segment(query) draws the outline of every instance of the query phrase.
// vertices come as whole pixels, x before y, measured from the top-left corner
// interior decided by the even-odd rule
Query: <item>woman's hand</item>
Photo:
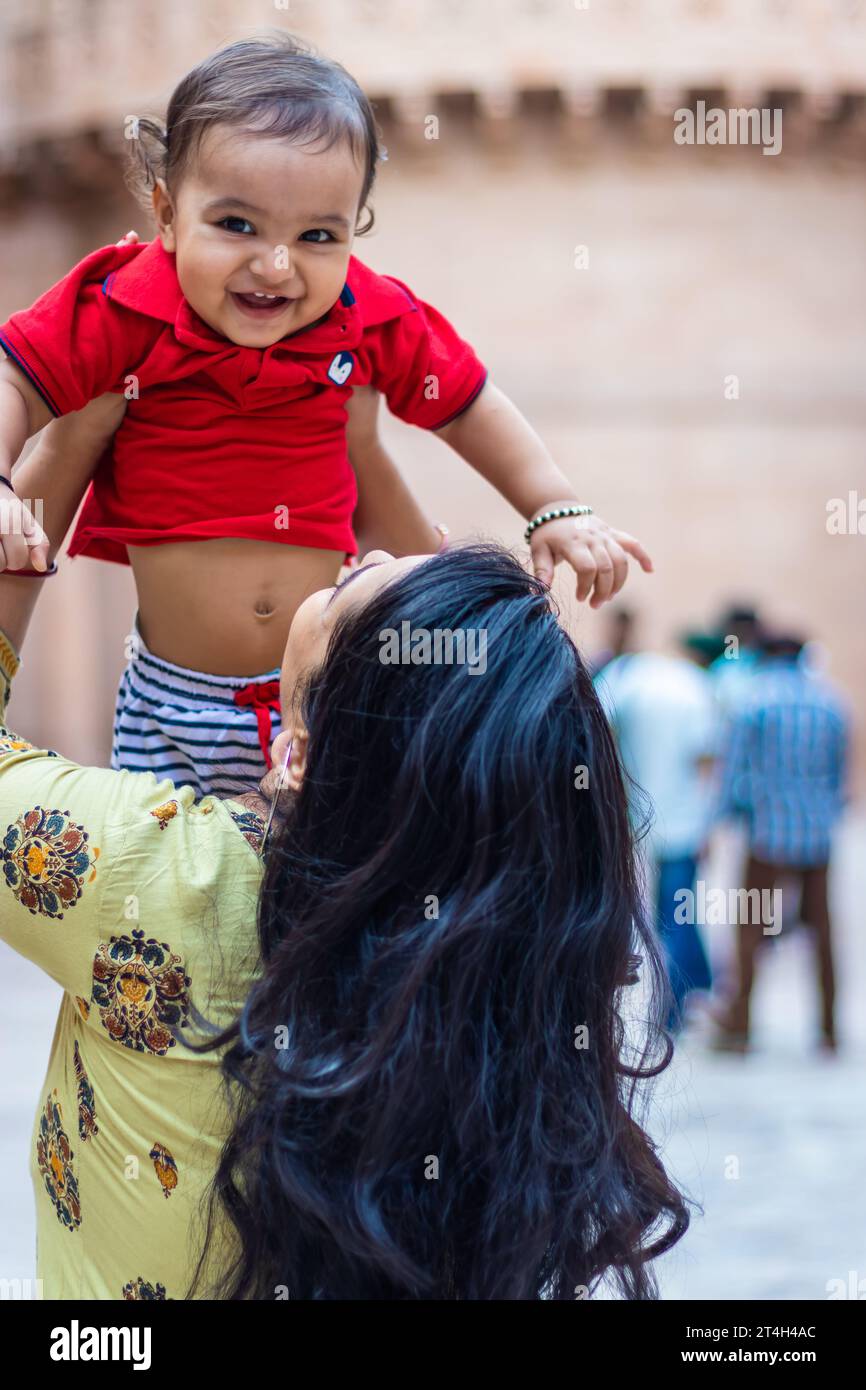
[[[29,508],[10,487],[0,484],[0,571],[30,569],[38,573],[44,573],[48,567],[49,538],[33,516]]]
[[[645,572],[652,572],[654,567],[651,558],[639,541],[627,532],[612,528],[598,516],[588,515],[551,520],[536,528],[529,539],[534,574],[548,585],[552,582],[555,565],[562,561],[569,564],[577,576],[576,597],[580,602],[592,595],[588,605],[595,610],[614,597],[622,588],[627,578],[629,554],[636,559]],[[541,511],[573,505],[569,500],[547,504]]]

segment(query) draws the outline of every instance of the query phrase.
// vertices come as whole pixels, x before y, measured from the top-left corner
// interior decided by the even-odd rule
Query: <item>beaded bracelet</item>
[[[529,522],[524,533],[524,539],[528,542],[535,529],[550,520],[583,515],[592,514],[592,506],[575,504],[565,507],[558,507],[539,514]]]

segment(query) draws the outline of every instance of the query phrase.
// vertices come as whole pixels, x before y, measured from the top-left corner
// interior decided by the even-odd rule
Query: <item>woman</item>
[[[652,1066],[660,1031],[651,1026],[640,1066],[626,1065],[621,997],[639,945],[658,998],[664,974],[641,908],[622,781],[608,725],[576,649],[555,619],[546,589],[498,546],[476,546],[400,560],[375,552],[340,589],[312,595],[295,615],[283,667],[284,728],[275,743],[275,762],[290,743],[290,806],[270,849],[258,909],[263,972],[237,1021],[211,1046],[231,1044],[223,1062],[236,1117],[213,1183],[211,1218],[228,1216],[237,1237],[233,1262],[212,1287],[219,1297],[241,1299],[574,1299],[611,1272],[627,1298],[646,1298],[655,1292],[646,1262],[675,1243],[687,1226],[686,1209],[632,1113],[635,1080],[667,1065],[669,1050]],[[459,656],[485,649],[474,669]]]
[[[375,551],[341,588],[311,595],[296,613],[282,665],[282,728],[273,749],[275,767],[288,756],[289,805],[271,833],[263,881],[259,857],[265,804],[202,799],[149,775],[82,768],[0,730],[0,810],[5,818],[1,935],[60,982],[65,991],[34,1131],[39,1273],[46,1297],[183,1298],[204,1239],[191,1293],[232,1298],[579,1298],[601,1274],[615,1273],[627,1298],[653,1296],[647,1262],[682,1235],[688,1214],[633,1114],[635,1077],[661,1070],[654,1023],[637,1066],[629,1066],[619,1005],[637,944],[655,988],[662,968],[641,914],[622,786],[609,733],[578,654],[553,617],[544,587],[495,546],[401,560]],[[7,576],[0,586],[0,661],[9,690],[37,584]],[[437,629],[484,641],[485,663],[425,664],[425,630],[435,654]],[[383,662],[407,621],[418,662]],[[205,1230],[199,1201],[212,1183]],[[200,1044],[204,1027],[225,1032]],[[218,1087],[221,1055],[229,1090]]]

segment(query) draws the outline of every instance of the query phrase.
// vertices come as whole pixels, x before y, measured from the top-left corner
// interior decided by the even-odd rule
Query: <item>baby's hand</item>
[[[569,563],[577,575],[576,598],[581,602],[592,594],[589,606],[597,609],[620,591],[628,575],[628,555],[636,559],[644,571],[653,572],[653,561],[638,540],[626,532],[612,529],[599,516],[587,515],[555,519],[538,526],[531,534],[530,545],[534,574],[548,585],[552,582],[555,565],[561,561]],[[544,510],[568,506],[568,502],[550,503]]]
[[[37,572],[45,572],[48,567],[49,540],[27,507],[12,490],[0,485],[0,571],[22,569],[32,569]]]

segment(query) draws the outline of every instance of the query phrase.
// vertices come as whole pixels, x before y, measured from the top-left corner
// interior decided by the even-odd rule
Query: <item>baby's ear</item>
[[[173,254],[176,249],[176,240],[174,226],[175,211],[171,197],[163,178],[157,178],[151,195],[154,214],[157,226],[157,231],[165,251]]]

